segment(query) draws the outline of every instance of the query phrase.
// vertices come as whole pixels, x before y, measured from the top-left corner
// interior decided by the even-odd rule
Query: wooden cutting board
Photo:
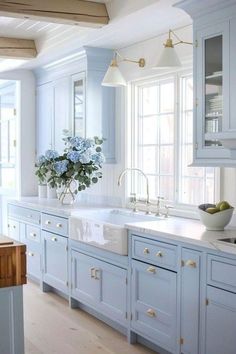
[[[0,288],[15,286],[21,285],[26,283],[26,246],[8,238],[0,235]]]
[[[15,242],[5,237],[0,237],[0,246],[6,245],[10,245],[14,243]]]

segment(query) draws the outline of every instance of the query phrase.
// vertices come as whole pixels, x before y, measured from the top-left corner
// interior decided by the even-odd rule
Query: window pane
[[[174,115],[163,115],[165,116],[160,116],[159,121],[160,119],[160,143],[163,144],[173,144],[174,142]]]
[[[157,140],[157,132],[158,134],[157,127],[157,118],[156,116],[154,117],[149,117],[141,118],[140,125],[140,142],[143,144],[156,144]]]
[[[158,168],[157,163],[156,151],[156,147],[142,147],[141,149],[140,147],[140,152],[139,159],[141,163],[143,171],[148,174],[154,174],[156,173]]]
[[[182,177],[182,203],[187,204],[198,205],[202,203],[204,199],[204,181],[203,179],[195,178]]]
[[[173,174],[174,172],[174,151],[173,146],[161,146],[160,149],[160,173],[163,174]]]
[[[0,157],[1,155],[0,161],[3,163],[7,163],[8,161],[8,147],[9,149],[8,142],[8,121],[2,121],[0,125],[1,132],[0,137],[1,138],[0,145]]]
[[[183,112],[182,115],[182,137],[183,143],[191,143],[192,145],[193,137],[193,115],[192,111]]]
[[[160,112],[163,113],[168,112],[172,112],[174,109],[174,84],[172,81],[171,83],[161,84],[160,87]]]
[[[149,86],[151,87],[146,87],[142,89],[142,102],[140,102],[142,109],[142,115],[149,115],[156,114],[157,112],[157,94],[158,90],[157,86]]]
[[[160,196],[165,198],[165,199],[169,201],[173,201],[174,199],[174,181],[173,177],[169,177],[163,176],[164,177],[160,177]]]
[[[2,168],[0,169],[1,183],[1,187],[9,189],[9,188],[13,189],[15,186],[15,169],[13,168]]]

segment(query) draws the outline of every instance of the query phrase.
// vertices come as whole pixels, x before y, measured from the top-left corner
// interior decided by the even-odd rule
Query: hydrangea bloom
[[[45,157],[47,160],[56,159],[58,156],[59,158],[59,155],[57,151],[53,150],[47,150],[45,153]]]
[[[86,164],[90,162],[91,160],[91,154],[89,150],[86,151],[80,155],[79,161],[83,164]]]
[[[91,157],[92,161],[96,164],[100,165],[105,162],[105,155],[104,157],[103,153],[99,152],[94,153]]]
[[[55,162],[54,167],[54,169],[59,176],[63,174],[63,173],[67,171],[69,162],[68,160],[61,160],[63,161],[59,161]]]
[[[84,139],[80,137],[76,136],[77,137],[72,137],[70,140],[70,142],[71,146],[77,149],[78,150],[80,150],[82,147],[83,141]]]
[[[44,155],[40,155],[37,160],[36,164],[38,165],[36,166],[40,166],[46,162],[46,159]]]
[[[79,161],[80,157],[80,153],[77,151],[73,151],[75,150],[68,152],[67,157],[69,159],[74,163],[77,163]]]

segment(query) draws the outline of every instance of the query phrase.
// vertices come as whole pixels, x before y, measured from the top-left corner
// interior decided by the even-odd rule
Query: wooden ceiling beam
[[[0,37],[0,58],[4,58],[29,59],[34,58],[37,56],[37,52],[34,40],[20,39],[14,38]]]
[[[0,0],[0,15],[8,17],[16,17],[49,22],[54,22],[64,24],[73,24],[94,27],[99,27],[108,23],[109,19],[105,3],[97,3],[92,1],[78,0]]]

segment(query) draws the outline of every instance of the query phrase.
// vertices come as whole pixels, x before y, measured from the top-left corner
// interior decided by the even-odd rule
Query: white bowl
[[[228,225],[232,217],[234,209],[232,206],[231,208],[211,214],[198,208],[199,213],[201,222],[204,224],[207,230],[218,231],[222,231],[226,225]]]

